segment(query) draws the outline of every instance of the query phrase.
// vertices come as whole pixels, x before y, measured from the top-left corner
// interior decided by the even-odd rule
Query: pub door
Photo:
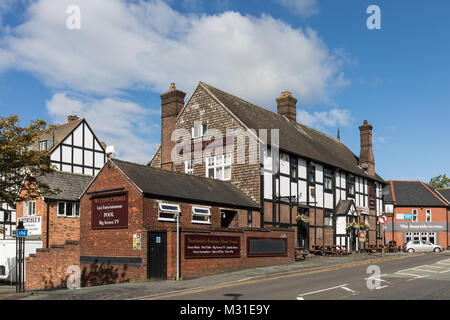
[[[298,246],[302,248],[305,252],[309,252],[310,246],[309,235],[309,231],[310,229],[309,224],[306,224],[302,222],[297,222],[297,238]],[[309,216],[309,210],[304,208],[298,208],[298,214],[303,214],[307,216]]]
[[[148,254],[147,278],[167,280],[167,236],[166,232],[159,232],[149,231],[147,239],[148,247],[147,246]]]

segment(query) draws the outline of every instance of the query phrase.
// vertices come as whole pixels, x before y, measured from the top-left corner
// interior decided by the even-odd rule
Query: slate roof
[[[280,149],[297,155],[303,157],[336,167],[359,176],[369,178],[382,183],[386,183],[379,175],[371,176],[366,173],[359,165],[359,158],[339,140],[309,127],[301,124],[288,121],[285,117],[266,109],[260,107],[202,82],[199,84],[208,91],[227,108],[250,129],[254,129],[257,131],[260,129],[280,129]],[[270,134],[268,134],[268,143],[270,143]]]
[[[393,201],[395,206],[417,206],[426,207],[424,206],[433,207],[444,207],[448,205],[444,199],[440,196],[437,191],[427,184],[421,181],[389,181],[391,188],[390,194],[385,195],[385,201]]]
[[[231,183],[207,178],[184,174],[160,169],[138,164],[123,161],[115,159],[109,159],[118,168],[147,196],[158,198],[171,198],[183,200],[190,203],[197,201],[211,204],[243,208],[249,208],[260,209],[259,205],[256,203]]]
[[[443,189],[435,189],[440,196],[442,196],[442,197],[446,202],[450,204],[450,188],[447,188]]]
[[[40,135],[34,146],[38,151],[39,147],[39,141],[48,140],[53,142],[53,146],[49,150],[50,152],[54,150],[73,130],[75,130],[78,125],[86,119],[82,118],[71,122],[64,123],[60,125],[55,126],[46,133]]]
[[[93,177],[85,175],[69,173],[65,172],[55,171],[55,172],[42,176],[36,177],[39,182],[47,184],[52,190],[60,190],[55,194],[45,194],[42,196],[46,199],[60,200],[75,201],[79,200],[80,197],[84,191],[93,179]]]

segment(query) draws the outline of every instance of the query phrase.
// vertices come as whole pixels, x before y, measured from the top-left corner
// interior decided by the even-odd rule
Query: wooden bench
[[[295,257],[296,259],[301,257],[305,260],[308,255],[309,254],[305,252],[303,247],[299,247],[295,248]]]

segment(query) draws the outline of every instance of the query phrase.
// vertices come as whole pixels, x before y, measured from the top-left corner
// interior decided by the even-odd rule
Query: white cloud
[[[147,163],[156,148],[157,142],[152,140],[151,135],[158,126],[149,126],[146,117],[152,113],[141,106],[134,103],[110,98],[90,101],[82,101],[78,99],[69,97],[66,93],[56,93],[47,103],[47,111],[55,122],[60,123],[66,122],[66,115],[74,113],[80,117],[85,117],[99,139],[110,145],[114,145],[118,157],[129,161],[141,163]]]
[[[236,12],[227,12],[217,15],[184,15],[170,8],[167,3],[156,0],[128,3],[123,0],[76,0],[81,9],[81,30],[67,30],[66,25],[66,9],[74,0],[40,0],[28,7],[24,24],[12,29],[10,35],[4,37],[1,49],[15,57],[13,61],[4,59],[2,64],[30,72],[52,87],[86,94],[119,95],[128,89],[145,89],[160,93],[167,90],[170,82],[176,82],[178,88],[190,92],[199,80],[204,81],[266,107],[273,107],[281,91],[290,90],[306,104],[331,101],[330,95],[338,88],[347,85],[339,56],[330,51],[312,29],[296,29],[267,15],[259,17],[245,16]],[[309,8],[313,2],[298,1],[297,8]]]
[[[317,128],[322,129],[325,127],[336,127],[340,126],[344,127],[349,126],[353,119],[349,110],[335,108],[329,111],[321,112],[315,112],[312,114],[304,110],[299,110],[297,113],[297,121],[308,126]]]
[[[288,9],[293,13],[299,15],[306,17],[308,17],[318,13],[318,5],[317,0],[276,0],[279,4]]]

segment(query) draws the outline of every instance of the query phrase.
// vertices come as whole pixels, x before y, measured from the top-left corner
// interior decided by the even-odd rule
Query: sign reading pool
[[[128,228],[128,201],[127,194],[118,194],[116,195],[112,195],[96,197],[92,199],[92,216],[91,220],[92,224],[92,229],[109,229]]]

